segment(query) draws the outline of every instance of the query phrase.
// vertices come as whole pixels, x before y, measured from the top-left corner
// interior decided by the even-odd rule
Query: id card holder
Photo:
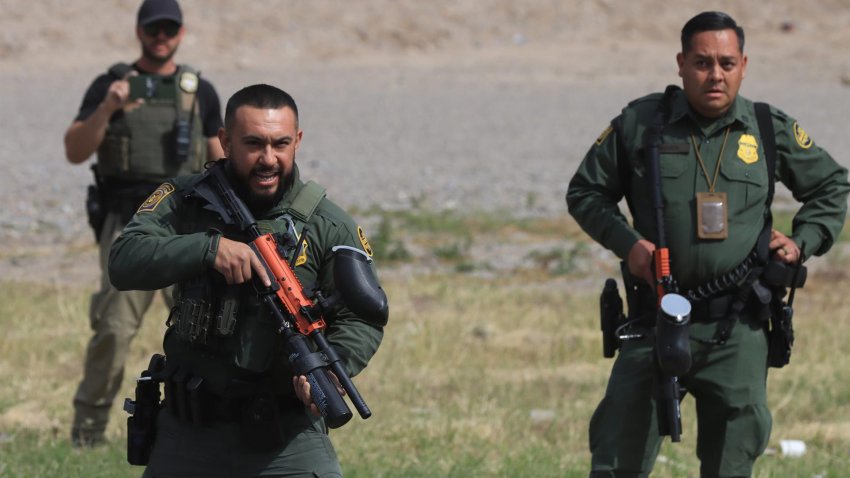
[[[697,232],[698,238],[703,239],[721,240],[728,238],[728,209],[727,196],[725,192],[697,192],[696,196],[697,216]]]

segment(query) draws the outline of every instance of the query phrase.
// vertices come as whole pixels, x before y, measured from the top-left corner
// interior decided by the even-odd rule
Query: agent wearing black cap
[[[90,186],[87,210],[100,250],[102,277],[100,290],[91,297],[90,322],[93,334],[87,347],[83,376],[73,400],[75,410],[71,433],[74,446],[90,446],[102,443],[112,404],[123,380],[125,362],[130,345],[154,296],[154,291],[119,291],[113,288],[106,273],[109,247],[141,203],[162,182],[174,176],[200,171],[205,161],[224,157],[216,135],[222,123],[219,99],[214,87],[189,66],[176,63],[173,58],[184,34],[183,15],[176,0],[145,0],[138,10],[136,32],[141,48],[140,57],[132,64],[118,63],[95,79],[86,92],[78,113],[64,137],[67,160],[73,164],[83,163],[96,151],[95,185]],[[130,88],[131,81],[144,88]],[[164,294],[167,303],[171,294]]]
[[[178,3],[173,0],[146,0],[139,9],[137,16],[137,25],[141,26],[145,26],[161,20],[169,20],[181,26],[183,22],[182,17],[182,13]]]

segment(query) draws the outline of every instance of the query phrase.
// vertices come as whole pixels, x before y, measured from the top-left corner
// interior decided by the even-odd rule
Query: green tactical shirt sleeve
[[[844,225],[847,207],[847,198],[850,188],[847,169],[841,166],[824,150],[813,141],[795,119],[790,117],[780,110],[771,108],[772,117],[776,136],[777,154],[777,178],[789,188],[795,200],[803,204],[793,218],[791,237],[798,246],[803,246],[805,257],[824,254],[834,244]]]
[[[617,205],[624,196],[624,189],[619,176],[618,154],[619,134],[610,124],[600,135],[588,151],[570,182],[566,196],[566,200],[569,212],[586,233],[597,242],[612,251],[621,259],[626,259],[631,248],[642,236],[630,224]]]
[[[154,290],[163,288],[206,272],[213,265],[218,238],[217,234],[206,231],[178,234],[180,211],[184,205],[179,193],[181,186],[175,179],[161,185],[140,207],[111,248],[108,268],[110,280],[118,290]]]

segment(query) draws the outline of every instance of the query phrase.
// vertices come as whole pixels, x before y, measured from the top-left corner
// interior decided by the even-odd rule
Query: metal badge
[[[722,240],[728,238],[728,215],[727,196],[725,192],[697,192],[696,196],[697,206],[697,234],[700,239]]]
[[[180,88],[185,92],[190,94],[196,92],[199,84],[199,79],[197,75],[193,73],[189,72],[185,72],[180,75],[179,84]]]

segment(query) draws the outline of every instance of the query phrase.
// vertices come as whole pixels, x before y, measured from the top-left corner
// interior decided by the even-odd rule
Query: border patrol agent
[[[166,181],[144,202],[112,247],[109,264],[110,279],[117,288],[151,290],[177,283],[176,300],[164,339],[167,366],[157,377],[165,382],[165,409],[159,412],[156,437],[145,476],[341,476],[340,466],[323,420],[311,412],[310,390],[303,376],[293,377],[277,327],[250,282],[251,278],[266,279],[267,275],[239,231],[225,224],[193,187],[206,176],[192,175]],[[294,160],[302,135],[297,123],[297,107],[289,94],[268,85],[253,85],[238,91],[227,103],[224,129],[218,134],[227,157],[220,163],[237,193],[254,214],[261,232],[286,233],[290,224],[307,245],[294,260],[295,274],[306,288],[315,284],[327,295],[336,290],[331,249],[336,246],[353,247],[371,256],[372,252],[363,230],[342,210],[325,197],[325,189],[313,182],[302,183]],[[344,308],[326,317],[326,340],[338,351],[350,376],[362,371],[381,343],[384,323],[375,323]],[[191,390],[182,398],[168,390]]]
[[[222,124],[219,99],[214,87],[189,66],[175,64],[173,56],[184,34],[181,9],[175,0],[145,0],[138,9],[136,33],[143,53],[134,64],[116,63],[104,74],[95,79],[85,94],[80,110],[65,136],[66,157],[72,164],[81,163],[97,151],[97,161],[93,168],[96,184],[89,187],[87,210],[99,246],[102,275],[100,290],[91,297],[90,324],[94,333],[87,347],[83,376],[74,398],[74,415],[71,433],[72,442],[76,447],[102,444],[112,402],[122,382],[125,361],[130,345],[153,298],[153,291],[119,292],[110,285],[106,272],[106,262],[110,245],[141,202],[166,178],[199,171],[207,160],[223,156],[216,135]]]
[[[651,263],[657,231],[644,149],[644,135],[658,110],[664,112],[659,152],[665,227],[673,276],[684,291],[693,291],[734,270],[750,256],[760,238],[777,260],[793,265],[802,257],[824,254],[836,240],[844,223],[848,191],[847,172],[810,138],[796,120],[772,106],[763,105],[766,119],[761,125],[753,102],[737,95],[746,67],[743,31],[728,14],[707,11],[691,19],[682,30],[682,52],[676,55],[684,90],[672,86],[665,95],[653,94],[631,102],[593,144],[570,182],[566,198],[570,213],[588,234],[623,260],[628,273],[656,289]],[[755,459],[764,452],[772,426],[766,399],[768,342],[765,323],[751,302],[733,318],[729,299],[734,290],[693,302],[690,331],[693,366],[679,381],[695,397],[698,426],[697,449],[703,477],[750,476]],[[606,393],[590,421],[591,477],[648,476],[661,445],[652,383],[655,366],[652,338],[624,341],[611,373]],[[780,180],[802,204],[794,217],[791,237],[771,229],[769,206],[775,178]],[[618,202],[625,196],[633,217],[631,225],[618,209]],[[654,293],[647,302],[655,304]]]

